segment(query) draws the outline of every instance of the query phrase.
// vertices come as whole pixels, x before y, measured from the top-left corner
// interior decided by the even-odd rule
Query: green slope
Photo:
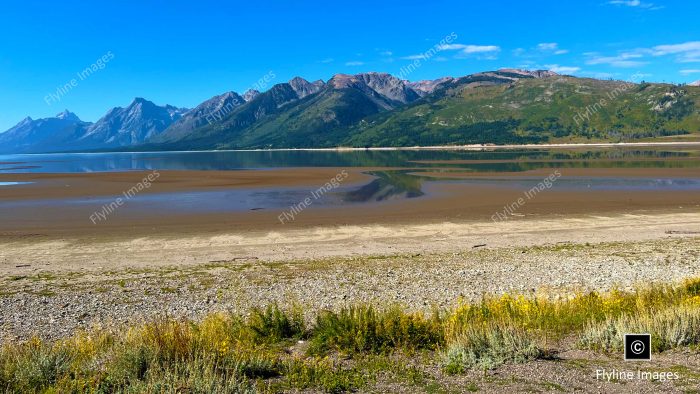
[[[606,81],[559,76],[540,79],[520,79],[514,82],[493,81],[489,84],[467,77],[422,100],[388,113],[366,119],[349,130],[348,137],[340,144],[355,146],[398,146],[483,143],[513,143],[559,141],[639,139],[700,132],[700,88],[687,86],[680,87],[666,84],[630,84],[617,81]]]
[[[374,100],[361,91],[350,88],[343,89],[325,89],[317,94],[309,96],[284,108],[280,112],[265,118],[247,128],[238,138],[227,142],[224,146],[228,148],[267,148],[333,146],[346,137],[347,127],[366,117],[380,112],[382,109],[375,100],[383,100],[377,96]]]
[[[276,86],[227,114],[221,121],[195,130],[183,138],[163,144],[150,144],[143,149],[218,149],[395,146],[415,146],[488,143],[499,144],[640,140],[665,138],[700,139],[700,87],[642,83],[638,84],[563,76],[536,78],[505,72],[488,72],[468,76],[444,85],[428,96],[404,105],[390,100],[364,85],[335,88],[328,85],[320,91],[300,99],[287,82]]]

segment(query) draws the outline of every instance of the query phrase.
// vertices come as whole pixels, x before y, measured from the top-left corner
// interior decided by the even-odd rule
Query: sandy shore
[[[262,261],[289,261],[344,256],[360,256],[405,253],[432,253],[455,252],[481,245],[490,248],[552,244],[560,242],[579,242],[643,241],[696,234],[700,232],[700,212],[618,214],[539,218],[519,218],[495,223],[491,221],[414,223],[410,224],[384,224],[340,225],[294,229],[290,227],[273,231],[230,228],[218,233],[192,234],[160,234],[155,232],[150,235],[136,236],[95,234],[66,237],[44,236],[40,234],[8,235],[0,236],[0,276],[29,275],[45,271],[58,272],[116,270],[128,268],[146,268],[172,266],[185,267],[223,261],[251,258]]]

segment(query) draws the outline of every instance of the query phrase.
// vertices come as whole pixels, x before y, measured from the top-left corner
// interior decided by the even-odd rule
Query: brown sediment
[[[2,202],[77,197],[88,200],[93,197],[119,195],[147,176],[148,172],[64,174],[8,174],[4,181],[37,182],[29,185],[8,186],[0,188],[0,239],[39,234],[43,236],[121,236],[125,237],[161,235],[208,234],[253,231],[281,231],[331,226],[384,224],[395,225],[452,221],[491,221],[501,213],[511,218],[544,218],[596,214],[621,214],[639,212],[700,212],[700,191],[692,190],[650,191],[628,190],[564,190],[552,189],[527,199],[514,210],[505,209],[524,196],[527,188],[507,187],[494,184],[444,183],[423,183],[428,194],[422,197],[378,203],[351,204],[332,207],[311,206],[283,225],[278,218],[283,209],[259,209],[248,211],[206,212],[183,212],[161,209],[154,211],[131,209],[128,204],[106,220],[95,224],[88,218],[102,204],[42,205],[14,206],[10,209],[3,209]],[[318,186],[344,170],[337,168],[300,168],[292,169],[253,171],[160,171],[160,176],[145,193],[156,193],[295,186]],[[697,169],[680,168],[660,169],[600,169],[558,169],[563,176],[687,177],[699,175]],[[483,177],[508,179],[523,177],[536,184],[538,178],[546,178],[555,168],[514,173],[463,173],[415,172],[436,177]],[[371,179],[364,168],[349,169],[346,184],[361,184]],[[163,199],[163,207],[167,209],[167,199]]]
[[[145,189],[140,193],[159,193],[183,191],[197,191],[242,188],[300,186],[315,186],[326,182],[345,169],[339,168],[323,167],[319,168],[224,171],[174,171],[156,170],[158,175],[149,188]],[[72,173],[16,173],[0,174],[0,181],[21,182],[34,182],[30,184],[3,187],[0,191],[0,200],[20,200],[79,197],[85,198],[101,196],[118,195],[128,190],[154,172],[147,171],[124,172]],[[352,171],[344,182],[364,181],[371,178],[358,171]]]
[[[562,177],[583,177],[612,178],[616,177],[635,178],[700,178],[700,168],[696,167],[644,168],[610,168],[552,167],[550,168],[541,168],[523,171],[494,172],[482,171],[475,171],[473,172],[458,168],[444,168],[437,170],[433,168],[411,172],[412,174],[439,178],[455,178],[459,179],[478,178],[507,178],[509,179],[521,177],[547,177],[556,170],[560,172]]]
[[[461,160],[457,159],[453,160],[417,160],[409,161],[409,163],[424,164],[498,164],[531,163],[599,163],[638,162],[700,162],[700,157],[695,156],[683,157],[656,158],[654,157],[636,157],[633,156],[629,157],[616,158],[566,159],[528,158],[508,159],[477,159]]]

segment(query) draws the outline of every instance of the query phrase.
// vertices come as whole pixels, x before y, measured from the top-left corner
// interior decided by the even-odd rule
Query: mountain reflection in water
[[[344,193],[343,200],[347,202],[367,202],[419,197],[425,194],[421,190],[424,177],[414,175],[410,175],[405,171],[380,171],[368,173],[378,178],[356,190]]]

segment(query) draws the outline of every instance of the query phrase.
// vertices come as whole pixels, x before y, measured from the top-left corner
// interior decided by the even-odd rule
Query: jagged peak
[[[385,72],[369,71],[370,72],[365,72],[357,74],[355,75],[360,76],[370,76],[387,77],[394,78],[398,79],[398,78],[389,73]]]
[[[131,105],[140,104],[154,104],[154,103],[144,98],[140,97],[135,97],[132,102]]]
[[[303,78],[297,76],[292,79],[288,82],[291,87],[297,94],[299,98],[303,98],[311,94],[318,92],[324,85],[324,84],[321,80],[319,85],[318,81],[312,83]]]
[[[295,83],[309,84],[310,82],[307,80],[299,76],[295,76],[295,77],[289,80],[288,83],[292,84]]]
[[[455,78],[449,76],[447,77],[443,77],[431,80],[421,80],[413,82],[408,81],[404,81],[406,84],[420,95],[424,96],[431,93],[440,85],[447,82],[455,80]]]
[[[55,116],[55,118],[66,120],[69,120],[80,121],[80,120],[77,115],[73,113],[66,109]]]
[[[225,99],[232,97],[236,97],[240,96],[239,94],[234,91],[229,91],[224,93],[219,96],[220,98]]]
[[[260,91],[253,89],[248,89],[248,90],[244,92],[243,96],[242,96],[245,101],[248,102],[252,100],[260,94]]]

